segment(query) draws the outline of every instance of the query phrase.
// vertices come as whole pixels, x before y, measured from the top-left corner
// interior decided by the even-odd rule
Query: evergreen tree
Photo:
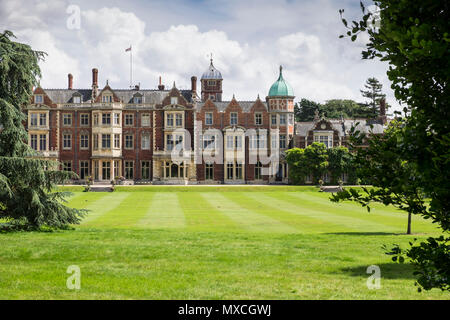
[[[21,108],[29,103],[32,94],[31,89],[37,85],[37,79],[40,75],[39,61],[43,59],[45,54],[41,52],[33,51],[29,46],[10,40],[15,37],[12,32],[6,31],[0,35],[0,218],[8,221],[7,226],[25,227],[34,229],[44,226],[59,228],[78,223],[85,212],[67,207],[63,203],[67,193],[54,191],[55,184],[62,182],[73,175],[56,169],[58,164],[52,161],[33,159],[34,151],[27,145],[27,134],[23,124],[27,119]]]
[[[296,122],[297,121],[302,121],[304,122],[309,121],[313,121],[316,110],[320,110],[321,106],[320,103],[314,102],[314,101],[303,98],[302,98],[300,102],[296,105],[294,109]]]
[[[360,90],[361,93],[363,97],[367,98],[370,100],[369,105],[371,109],[371,117],[377,117],[379,114],[379,108],[380,100],[385,98],[386,95],[382,93],[382,85],[376,78],[372,77],[373,78],[368,78],[365,83],[364,86],[366,90]]]

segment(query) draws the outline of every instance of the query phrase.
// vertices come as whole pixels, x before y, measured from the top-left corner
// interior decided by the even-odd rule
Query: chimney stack
[[[192,93],[196,93],[197,85],[197,78],[196,76],[192,76],[191,79],[191,89]]]
[[[98,69],[94,68],[92,70],[92,96],[94,100],[97,97],[98,93]]]
[[[68,76],[68,89],[71,90],[73,89],[73,75],[69,73]]]
[[[94,68],[92,70],[92,86],[98,86],[98,69]]]
[[[161,75],[159,78],[159,83],[158,88],[160,91],[164,90],[165,86],[162,84]]]

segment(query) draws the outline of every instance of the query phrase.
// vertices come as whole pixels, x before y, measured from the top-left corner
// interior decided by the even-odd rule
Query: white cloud
[[[285,78],[293,87],[298,98],[304,97],[320,101],[335,98],[348,98],[362,101],[359,91],[367,77],[375,76],[382,81],[389,98],[393,97],[385,72],[385,63],[360,61],[360,52],[368,39],[362,39],[353,44],[347,39],[338,39],[338,35],[345,32],[337,13],[340,6],[330,0],[280,1],[275,7],[272,1],[205,1],[200,5],[178,1],[178,5],[157,0],[147,3],[133,1],[111,8],[108,1],[91,2],[80,0],[82,15],[81,30],[69,30],[65,27],[67,16],[65,10],[70,3],[64,0],[50,1],[0,0],[0,27],[9,26],[20,36],[19,40],[32,44],[33,48],[47,51],[49,55],[46,62],[42,64],[43,74],[42,85],[49,87],[66,87],[67,73],[74,74],[75,87],[90,87],[92,67],[99,68],[99,79],[101,86],[108,79],[111,85],[116,88],[129,86],[129,55],[124,49],[133,44],[133,63],[134,83],[140,82],[143,88],[156,88],[159,75],[168,87],[175,81],[178,87],[186,88],[190,87],[190,75],[196,75],[199,79],[209,64],[209,53],[214,53],[214,65],[221,71],[224,78],[224,98],[229,100],[234,93],[238,99],[254,99],[258,93],[264,98],[271,85],[278,78],[278,65],[283,64]]]

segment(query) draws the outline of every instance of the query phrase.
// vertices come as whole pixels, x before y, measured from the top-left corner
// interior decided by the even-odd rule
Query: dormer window
[[[74,96],[73,99],[73,103],[79,104],[80,102],[81,104],[81,97],[79,96]]]
[[[133,103],[136,104],[141,104],[142,102],[142,97],[136,96],[133,98]]]
[[[108,103],[112,102],[112,95],[102,95],[102,102],[104,103]]]
[[[174,105],[178,104],[178,97],[171,97],[171,104]]]
[[[43,102],[43,96],[41,95],[35,95],[34,100],[35,100],[35,104],[42,104]]]

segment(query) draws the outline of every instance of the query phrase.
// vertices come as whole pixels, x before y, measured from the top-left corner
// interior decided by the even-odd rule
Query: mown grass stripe
[[[151,200],[148,204],[145,217],[139,221],[138,227],[153,228],[184,228],[186,224],[184,213],[180,205],[177,193],[160,192],[158,193],[143,193],[148,196],[151,196]]]
[[[280,221],[264,215],[258,214],[255,210],[251,210],[244,207],[241,204],[238,197],[235,196],[240,194],[238,193],[228,193],[227,195],[215,193],[215,194],[207,193],[202,194],[205,201],[207,201],[211,206],[215,207],[234,221],[245,228],[250,231],[284,233],[296,233],[297,231],[295,228],[281,222]]]
[[[196,192],[191,192],[189,193],[178,193],[179,201],[181,207],[185,215],[188,229],[198,231],[244,231],[245,229],[215,207],[206,202],[201,194]]]
[[[380,217],[381,220],[387,220],[381,217],[386,217],[395,222],[403,226],[407,217],[405,212],[392,206],[386,206],[380,203],[370,203],[371,210],[370,214]],[[304,197],[320,203],[326,205],[330,205],[332,206],[337,203],[332,203],[329,199],[331,194],[319,193],[320,192],[315,193],[309,192],[304,194]],[[337,204],[339,208],[354,212],[361,213],[367,213],[367,210],[365,208],[361,210],[362,207],[358,204],[350,202],[341,202]],[[413,223],[422,226],[432,227],[429,231],[437,231],[438,229],[434,229],[432,224],[431,224],[420,216],[413,215],[412,219]]]
[[[364,219],[363,213],[358,214],[355,213],[350,216],[342,210],[340,210],[336,204],[330,203],[330,206],[322,206],[322,203],[316,203],[310,200],[306,206],[307,199],[297,197],[297,193],[284,193],[278,194],[266,193],[260,195],[261,196],[268,195],[273,205],[283,207],[291,212],[327,221],[329,223],[336,224],[348,229],[360,232],[373,232],[382,230],[395,231],[399,232],[402,231],[397,228],[384,223],[378,223],[369,219]],[[359,210],[363,212],[363,208]]]
[[[91,225],[98,227],[125,228],[136,226],[142,218],[146,215],[149,206],[152,200],[153,195],[149,194],[141,193],[128,193],[126,198],[122,199],[124,200],[118,204],[117,207],[111,210],[97,219]]]
[[[90,211],[88,215],[82,220],[82,225],[88,225],[92,226],[96,224],[93,222],[109,212],[115,210],[116,207],[130,195],[129,193],[116,193],[108,193],[100,198],[84,207]],[[120,224],[120,222],[116,221],[116,224]]]
[[[274,205],[272,198],[261,193],[260,194],[246,193],[240,193],[241,202],[242,206],[249,209],[254,208],[257,213],[266,215],[281,222],[291,226],[303,233],[313,233],[332,232],[336,230],[343,231],[349,231],[354,229],[343,228],[343,226],[325,221],[321,219],[306,215],[301,215],[296,212],[292,212],[292,210],[287,210],[285,205],[282,206],[278,205]]]
[[[68,198],[67,206],[80,209],[86,208],[91,205],[96,201],[99,200],[109,194],[107,193],[94,193],[76,192],[73,197]]]

